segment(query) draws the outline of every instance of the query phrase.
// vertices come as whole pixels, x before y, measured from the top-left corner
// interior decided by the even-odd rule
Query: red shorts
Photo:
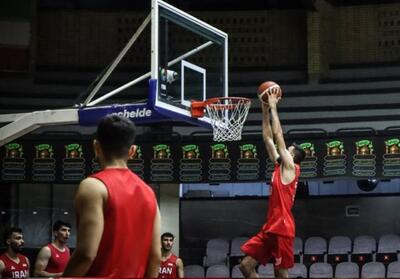
[[[275,259],[274,268],[277,269],[286,269],[290,268],[294,266],[294,256],[293,252],[294,242],[294,238],[281,236],[271,233],[260,231],[259,233],[250,239],[244,244],[241,246],[241,250],[246,254],[252,257],[260,263],[264,265],[268,263],[273,258]]]

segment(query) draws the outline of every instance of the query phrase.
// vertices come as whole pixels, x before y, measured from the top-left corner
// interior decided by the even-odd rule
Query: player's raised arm
[[[263,138],[269,157],[272,162],[276,163],[279,156],[274,144],[273,135],[270,122],[270,117],[269,112],[268,105],[262,102],[261,101],[262,113],[262,130]]]
[[[273,88],[268,91],[268,100],[271,112],[272,122],[272,132],[276,143],[278,148],[278,152],[280,157],[281,163],[285,168],[290,169],[294,169],[294,161],[292,156],[286,148],[283,131],[281,125],[277,110],[277,104],[280,98],[278,95],[280,95],[279,92],[281,90],[278,86],[277,88]]]

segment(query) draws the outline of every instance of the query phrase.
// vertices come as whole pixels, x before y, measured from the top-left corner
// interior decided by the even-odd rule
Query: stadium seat
[[[302,263],[303,259],[303,240],[299,237],[295,237],[294,246],[294,252],[295,262],[300,263]]]
[[[351,257],[351,261],[354,262],[358,263],[360,266],[367,262],[369,262],[373,261],[373,257],[375,252],[376,252],[376,240],[372,236],[366,235],[360,235],[362,236],[358,236],[354,239],[353,246],[353,251]]]
[[[341,262],[349,261],[349,257],[352,247],[350,238],[346,236],[335,236],[330,239],[329,243],[327,261],[328,262],[332,264],[337,264]]]
[[[335,274],[335,278],[341,279],[348,278],[359,278],[359,267],[357,263],[349,262],[341,262],[336,265]]]
[[[244,277],[239,267],[239,263],[237,266],[236,264],[233,268],[232,267],[231,278],[244,278]]]
[[[304,248],[303,263],[306,264],[311,264],[317,262],[324,262],[324,257],[327,251],[327,243],[325,239],[321,237],[309,237],[305,242]]]
[[[385,278],[385,267],[383,263],[379,262],[368,262],[362,266],[361,273],[361,278]]]
[[[240,249],[240,247],[250,238],[246,237],[235,237],[237,238],[233,238],[231,242],[231,246],[230,250],[229,257],[230,266],[233,266],[239,263],[239,261],[244,255],[244,254]]]
[[[185,278],[203,278],[205,274],[204,272],[204,268],[202,266],[198,265],[187,265],[189,266],[184,266],[184,274]]]
[[[387,270],[387,278],[400,278],[400,261],[395,261],[397,262],[392,262],[388,265]]]
[[[311,265],[309,271],[309,278],[332,278],[333,276],[333,269],[331,265],[327,263],[322,263],[318,262]]]
[[[219,251],[213,250],[208,252],[209,254],[203,257],[203,265],[204,267],[208,267],[214,265],[220,265],[218,264],[226,265],[227,263],[227,254],[221,252]]]
[[[289,269],[289,278],[307,278],[307,269],[305,265],[301,263],[295,263],[293,267]]]
[[[258,272],[259,277],[266,278],[275,278],[273,263],[269,263],[264,266],[265,265],[259,265],[257,272]]]
[[[392,262],[397,261],[398,259],[398,254],[400,250],[400,238],[398,235],[394,234],[386,234],[388,235],[383,235],[379,238],[377,254],[376,255],[376,261],[382,262],[386,264]]]
[[[203,259],[203,266],[206,267],[213,265],[224,264],[226,264],[227,256],[229,252],[229,242],[226,240],[221,238],[217,238],[215,239],[211,239],[207,242],[206,253],[205,257]]]
[[[225,265],[213,265],[209,267],[206,272],[206,278],[228,278],[230,277],[230,273],[228,267]]]
[[[240,247],[250,238],[246,237],[237,237],[232,239],[231,244],[230,255],[233,256],[244,256],[244,254],[240,249]]]

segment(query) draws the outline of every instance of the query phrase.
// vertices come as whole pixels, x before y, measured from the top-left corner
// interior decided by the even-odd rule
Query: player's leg
[[[276,236],[276,248],[277,250],[272,254],[275,254],[275,260],[276,260],[274,268],[275,268],[275,277],[278,278],[289,278],[289,274],[288,269],[294,266],[294,257],[293,250],[294,242],[294,238],[284,237],[280,236]]]
[[[243,259],[240,265],[240,269],[245,277],[248,278],[254,277],[258,277],[256,270],[257,265],[261,264],[265,265],[270,259],[272,255],[270,251],[269,242],[269,235],[261,231],[241,246],[241,250],[247,255]]]
[[[257,260],[256,260],[250,256],[245,256],[242,260],[240,264],[240,269],[245,278],[257,278],[259,277],[256,271],[256,268],[258,264]]]
[[[275,269],[275,278],[279,279],[284,278],[289,278],[289,276],[288,269]]]

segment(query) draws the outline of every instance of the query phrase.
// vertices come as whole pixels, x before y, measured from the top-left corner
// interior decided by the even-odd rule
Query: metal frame
[[[198,66],[189,62],[182,60],[181,63],[181,104],[182,104],[189,107],[191,106],[191,102],[185,99],[184,92],[185,94],[184,80],[185,82],[184,76],[185,68],[187,68],[197,72],[202,75],[203,81],[203,93],[202,100],[204,101],[206,98],[206,69]]]
[[[61,109],[59,110],[54,110],[38,111],[24,114],[9,124],[5,126],[0,129],[0,146],[1,146],[13,140],[38,128],[44,125],[54,125],[75,124],[79,122],[78,113],[78,109]]]
[[[159,18],[159,7],[166,9],[203,28],[211,31],[221,37],[224,41],[224,97],[228,97],[228,34],[210,25],[209,24],[194,17],[161,0],[152,0],[152,31],[154,40],[152,40],[152,79],[158,79],[158,56]],[[162,113],[172,118],[181,116],[185,116],[187,121],[192,122],[190,110],[186,110],[169,104],[161,102],[155,97],[154,108],[159,110]],[[210,127],[211,120],[207,117],[198,118],[196,125]],[[155,95],[158,96],[158,86],[156,89]],[[207,125],[202,125],[202,123],[203,122]]]
[[[160,0],[152,0],[152,5],[150,13],[109,67],[86,99],[83,104],[68,109],[46,110],[27,113],[20,113],[0,115],[0,123],[10,123],[0,128],[0,146],[5,144],[42,126],[51,125],[78,124],[80,120],[79,116],[80,112],[101,102],[129,87],[134,85],[143,80],[150,77],[154,80],[158,80],[158,25],[159,5],[171,11],[180,15],[186,19],[214,32],[221,36],[225,39],[225,67],[224,71],[225,77],[225,84],[227,86],[228,76],[227,68],[228,58],[228,51],[227,34],[200,20]],[[151,19],[151,30],[152,34],[151,45],[151,71],[115,89],[101,97],[93,100],[96,94],[113,71],[149,23]],[[168,66],[172,66],[189,56],[213,44],[213,42],[209,41],[168,62]],[[224,94],[228,96],[228,89],[225,85]],[[154,90],[159,90],[156,85]],[[149,101],[154,97],[149,96]],[[177,109],[172,106],[172,110]],[[156,105],[158,100],[155,100]]]

